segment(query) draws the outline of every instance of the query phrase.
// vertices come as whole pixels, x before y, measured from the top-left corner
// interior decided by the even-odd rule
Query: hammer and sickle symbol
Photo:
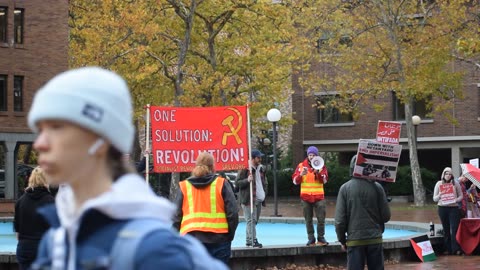
[[[242,140],[241,139],[238,135],[238,133],[242,126],[242,116],[240,112],[237,109],[233,108],[228,108],[228,109],[233,111],[237,114],[238,118],[238,124],[236,128],[233,125],[234,116],[231,115],[226,117],[221,123],[223,126],[227,126],[230,130],[230,132],[225,132],[223,135],[222,141],[222,145],[226,145],[228,137],[233,136],[234,136],[235,140],[236,140],[237,144],[241,144]]]

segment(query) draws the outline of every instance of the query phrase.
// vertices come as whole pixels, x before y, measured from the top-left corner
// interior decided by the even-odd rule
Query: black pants
[[[366,262],[367,264],[368,270],[384,270],[384,263],[383,244],[379,243],[381,244],[376,244],[360,246],[347,247],[347,270],[363,270]]]
[[[456,235],[458,228],[460,220],[460,211],[458,207],[454,207],[438,206],[438,212],[442,225],[444,233],[444,242],[445,248],[451,255],[457,251],[461,250],[456,240]]]
[[[17,246],[16,255],[20,270],[27,269],[29,269],[31,264],[32,264],[36,257],[39,244],[39,240],[19,240]]]

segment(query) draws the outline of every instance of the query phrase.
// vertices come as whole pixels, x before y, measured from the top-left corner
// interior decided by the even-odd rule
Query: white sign
[[[474,158],[476,159],[470,159],[469,162],[470,164],[477,168],[479,168],[479,158]]]
[[[383,143],[371,140],[360,139],[357,154],[357,158],[353,173],[353,176],[359,178],[364,178],[388,182],[395,182],[398,163],[401,154],[402,146],[398,144]]]

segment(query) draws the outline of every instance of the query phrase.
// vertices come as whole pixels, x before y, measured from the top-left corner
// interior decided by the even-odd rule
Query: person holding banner
[[[236,229],[238,225],[238,209],[236,200],[230,184],[228,180],[214,173],[214,156],[207,152],[204,152],[199,154],[191,177],[179,183],[180,188],[176,197],[177,212],[173,220],[173,226],[183,235],[188,234],[198,239],[207,249],[212,256],[228,264],[231,254],[231,243],[234,238]]]
[[[391,214],[388,202],[385,194],[380,184],[373,180],[355,177],[353,175],[357,154],[351,159],[350,166],[350,174],[352,178],[341,186],[337,198],[335,213],[335,229],[338,241],[342,244],[342,250],[347,251],[347,269],[352,270],[363,270],[366,262],[369,270],[384,270],[383,241],[382,236],[385,228],[384,224],[390,220]]]
[[[133,122],[130,92],[123,78],[111,71],[97,67],[84,67],[61,73],[45,84],[35,95],[28,117],[29,127],[38,134],[33,146],[38,153],[38,161],[50,182],[61,185],[53,206],[41,208],[41,213],[51,226],[42,238],[36,259],[30,269],[159,269],[228,269],[223,263],[211,257],[199,241],[189,236],[183,237],[171,228],[171,220],[176,207],[166,199],[158,197],[136,172],[130,162],[125,162],[124,155],[131,152],[135,133]]]
[[[313,224],[313,217],[314,209],[317,219],[317,245],[324,246],[329,244],[324,237],[325,233],[325,227],[326,205],[323,185],[328,182],[328,172],[325,165],[318,166],[322,168],[312,168],[312,160],[319,158],[319,154],[318,150],[314,145],[307,148],[307,158],[297,166],[292,176],[293,182],[296,185],[301,185],[300,194],[301,201],[303,208],[303,212],[306,223],[306,227],[308,238],[307,246],[316,246],[315,232]]]
[[[449,254],[462,255],[463,253],[457,242],[456,237],[457,232],[460,221],[460,210],[457,204],[463,200],[463,195],[462,190],[458,182],[455,181],[450,167],[446,167],[441,174],[441,180],[437,182],[434,189],[433,200],[434,202],[438,202],[438,212],[442,225],[444,233],[444,238],[445,254]]]
[[[239,200],[241,204],[246,222],[246,247],[263,248],[262,244],[258,242],[256,232],[256,225],[260,217],[262,204],[264,207],[268,188],[268,183],[265,174],[265,170],[261,163],[264,154],[255,149],[251,151],[250,169],[243,169],[238,172],[236,180],[236,186],[239,187]],[[252,189],[250,189],[250,185],[252,185]],[[253,205],[250,204],[252,200]]]

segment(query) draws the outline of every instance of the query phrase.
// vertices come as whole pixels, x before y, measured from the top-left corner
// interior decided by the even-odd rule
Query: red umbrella
[[[470,164],[464,163],[465,164],[460,164],[460,165],[462,169],[462,174],[467,178],[476,186],[480,188],[480,169]]]

